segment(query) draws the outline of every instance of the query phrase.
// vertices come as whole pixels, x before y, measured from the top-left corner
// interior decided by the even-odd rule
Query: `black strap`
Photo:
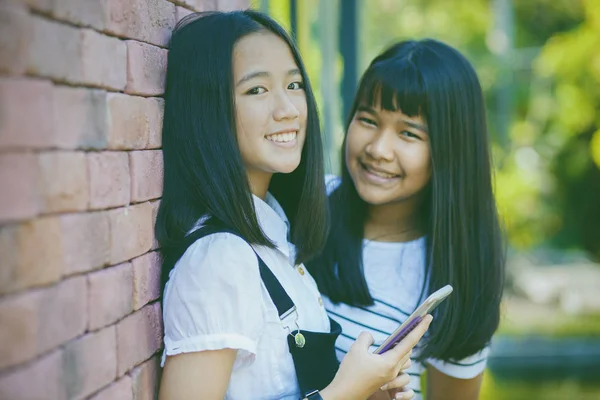
[[[267,290],[272,300],[278,311],[280,319],[284,319],[288,315],[292,313],[296,308],[293,302],[273,273],[266,265],[262,259],[251,246],[257,257],[259,265],[259,272]],[[193,243],[202,238],[217,233],[229,233],[237,236],[245,240],[239,233],[229,228],[211,221],[211,223],[203,226],[186,236],[184,240],[178,248],[170,255],[177,261]]]

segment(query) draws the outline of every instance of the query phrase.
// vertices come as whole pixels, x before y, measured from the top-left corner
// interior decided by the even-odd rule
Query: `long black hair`
[[[437,310],[420,358],[434,357],[445,360],[459,360],[485,348],[498,326],[504,278],[505,251],[493,192],[491,160],[482,91],[475,71],[465,57],[449,46],[434,40],[398,42],[374,59],[363,76],[347,121],[346,133],[359,105],[380,106],[386,110],[394,111],[398,109],[410,116],[421,115],[427,122],[430,137],[432,176],[423,196],[422,215],[426,236],[426,284],[430,293],[447,284],[454,286],[454,292]],[[321,290],[334,302],[342,302],[352,305],[373,305],[362,267],[362,243],[368,206],[358,195],[344,160],[340,186],[331,194],[332,230],[323,253],[309,267]]]
[[[285,31],[274,20],[259,12],[246,10],[229,12],[212,12],[191,14],[180,21],[173,33],[170,44],[166,77],[165,106],[162,136],[164,160],[164,177],[163,196],[159,207],[155,229],[163,258],[162,280],[164,284],[173,265],[168,254],[181,244],[185,236],[203,216],[208,216],[236,231],[250,243],[274,247],[261,230],[256,216],[250,187],[237,141],[233,67],[234,46],[241,38],[256,32],[269,32],[278,36],[288,44],[304,81],[307,106],[306,136],[299,167],[290,174],[274,174],[268,189],[280,202],[291,224],[291,240],[297,247],[296,263],[305,262],[321,250],[325,242],[328,230],[327,202],[323,179],[324,171],[320,128],[315,101],[306,71],[296,47]]]

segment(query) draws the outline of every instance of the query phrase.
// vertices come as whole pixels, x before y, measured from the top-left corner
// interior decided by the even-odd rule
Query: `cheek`
[[[357,157],[360,151],[364,146],[359,130],[353,122],[349,128],[347,133],[345,154],[346,156],[346,163],[350,162]]]
[[[292,101],[294,105],[298,111],[300,122],[302,125],[306,125],[308,111],[307,110],[308,108],[306,99],[305,95],[301,95],[303,96],[299,96]]]
[[[410,160],[410,164],[413,174],[417,175],[423,179],[423,180],[428,181],[431,175],[431,162],[429,148],[424,146],[414,150],[406,160]]]
[[[238,137],[241,141],[246,137],[263,136],[265,132],[264,131],[268,117],[268,111],[265,106],[257,102],[247,102],[236,105],[236,125]]]

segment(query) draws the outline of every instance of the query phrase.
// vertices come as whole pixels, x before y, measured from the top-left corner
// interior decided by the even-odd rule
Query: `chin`
[[[278,165],[274,165],[273,168],[274,173],[278,173],[287,174],[292,172],[296,170],[300,163],[298,159],[298,162],[291,162],[283,163]]]
[[[394,200],[388,195],[378,195],[376,189],[367,187],[363,188],[357,188],[357,192],[360,198],[366,203],[370,205],[381,205],[389,203]]]

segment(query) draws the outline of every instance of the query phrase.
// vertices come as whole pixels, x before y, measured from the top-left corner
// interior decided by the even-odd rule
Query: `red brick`
[[[159,244],[157,238],[156,240],[155,231],[154,227],[155,229],[159,205],[160,207],[160,200],[155,201],[151,202],[152,208],[152,215],[153,239],[152,246],[151,250],[155,250],[159,248]]]
[[[53,152],[43,153],[39,155],[39,166],[41,173],[42,189],[45,202],[45,211],[50,212],[56,212],[79,211],[87,209],[89,198],[89,190],[86,158],[84,152],[71,152],[62,151],[58,152]]]
[[[5,73],[19,75],[24,74],[27,66],[28,48],[31,38],[32,27],[28,12],[25,6],[21,4],[0,2],[0,73]]]
[[[177,6],[176,9],[176,19],[177,23],[179,21],[186,16],[194,12],[186,8],[179,6]],[[192,6],[194,5],[190,5],[188,6]]]
[[[218,4],[219,0],[195,0],[195,9],[198,11],[207,11],[218,10]]]
[[[64,370],[68,396],[69,399],[82,398],[95,392],[107,385],[116,379],[116,368],[117,364],[116,347],[116,328],[112,326],[95,333],[90,333],[67,344],[64,350]]]
[[[149,251],[152,245],[152,206],[148,203],[143,203],[132,206],[109,211],[110,223],[111,251],[110,263],[114,264],[129,260],[145,253]]]
[[[127,84],[125,90],[126,93],[144,95],[161,95],[164,91],[164,87],[167,59],[167,50],[156,46],[132,40],[126,41],[127,47]]]
[[[54,131],[56,136],[54,143],[57,147],[67,149],[83,148],[88,149],[103,149],[107,147],[107,121],[106,92],[98,89],[74,88],[63,86],[56,86],[54,90]]]
[[[89,295],[88,305],[89,307],[89,318],[88,327],[91,331],[113,323],[132,312],[133,285],[132,266],[129,262],[120,265],[95,272],[88,275]]]
[[[30,6],[33,10],[44,12],[48,12],[52,11],[52,6],[55,1],[53,0],[20,0],[22,1],[26,4]]]
[[[148,105],[149,100],[142,97],[132,96],[121,94],[112,93],[107,96],[109,119],[109,130],[108,134],[109,148],[114,149],[143,149],[147,146],[150,127],[150,122],[148,116]]]
[[[18,220],[35,216],[41,210],[42,202],[39,186],[39,172],[37,160],[33,154],[0,154],[0,188],[2,188],[2,196],[0,196],[0,222]]]
[[[151,199],[161,198],[163,186],[163,155],[161,150],[146,150],[144,151],[134,151],[129,154],[131,173],[131,198],[133,202],[139,202]]]
[[[148,98],[147,101],[149,126],[148,149],[156,149],[162,147],[162,131],[164,111],[164,100],[160,98]]]
[[[18,227],[11,225],[0,226],[0,253],[2,256],[2,266],[0,269],[0,294],[8,293],[9,291],[14,290],[15,277],[14,276],[18,266],[19,257],[17,243],[17,237]]]
[[[133,400],[132,381],[133,380],[127,375],[103,389],[95,395],[89,398],[89,400]]]
[[[72,83],[83,83],[83,73],[81,53],[82,39],[79,29],[59,23],[47,20],[36,16],[32,16],[33,24],[33,33],[32,40],[29,50],[28,73],[35,75],[54,78],[54,80],[65,81]]]
[[[172,2],[177,6],[184,6],[192,9],[196,9],[197,4],[199,4],[205,1],[206,0],[168,0]],[[181,8],[183,7],[178,7]]]
[[[160,297],[160,283],[161,261],[158,253],[152,252],[137,258],[132,261],[133,271],[133,306],[135,310],[139,309],[148,303]]]
[[[217,3],[217,9],[221,11],[231,11],[236,10],[245,9],[249,7],[249,1],[247,0],[218,0]]]
[[[69,275],[92,270],[108,264],[110,253],[110,235],[108,214],[104,212],[87,213],[69,214],[60,216],[62,242],[64,253],[64,267],[63,271],[64,275]]]
[[[64,254],[61,237],[60,226],[58,218],[54,217],[41,218],[29,221],[20,226],[17,233],[17,239],[18,247],[15,248],[18,254],[18,263],[13,276],[16,287],[23,288],[40,285],[44,285],[56,282],[60,279],[63,269],[63,260]]]
[[[87,323],[87,287],[85,277],[80,276],[66,280],[53,287],[43,290],[38,312],[39,325],[41,329],[38,333],[38,354],[45,352],[74,338],[84,333]]]
[[[22,363],[31,359],[38,354],[38,335],[41,330],[39,311],[40,302],[42,297],[42,291],[31,291],[15,296],[5,297],[0,300],[0,344],[0,369]],[[0,398],[12,398],[10,397],[4,397],[0,396]]]
[[[53,8],[52,12],[55,17],[59,19],[68,21],[77,25],[90,26],[98,30],[103,30],[105,25],[104,20],[104,10],[102,1],[94,0],[61,0],[53,2]]]
[[[130,202],[131,184],[129,158],[127,152],[101,152],[97,153],[89,153],[87,158],[90,181],[90,207],[94,209],[114,207],[128,204]]]
[[[171,32],[175,24],[175,5],[165,0],[106,0],[106,30],[110,33],[123,37],[139,40],[160,46],[166,47],[170,38]]]
[[[62,344],[67,342],[83,333],[87,322],[87,309],[86,282],[84,276],[64,281],[52,287],[24,292],[15,296],[9,296],[0,300],[0,343],[7,344],[0,347],[0,368],[21,364]]]
[[[127,48],[124,42],[118,39],[104,35],[89,29],[85,29],[81,31],[82,41],[82,57],[83,78],[84,82],[90,84],[115,90],[123,90],[127,82]]]
[[[121,376],[126,372],[152,356],[161,348],[162,340],[162,317],[159,303],[153,303],[132,314],[117,324],[117,341],[118,375]]]
[[[133,400],[153,400],[157,397],[159,377],[159,362],[158,357],[153,357],[136,368],[131,372],[131,376],[133,383]]]
[[[51,82],[31,79],[6,79],[0,79],[0,122],[0,149],[13,148],[45,148],[53,146],[54,142],[53,119],[53,86]]]
[[[0,398],[8,400],[67,400],[67,394],[64,379],[62,350],[57,350],[42,357],[23,367],[5,374],[0,377]]]
[[[7,293],[25,288],[53,283],[58,281],[62,274],[63,267],[62,263],[64,252],[62,246],[59,226],[57,217],[32,220],[17,226],[8,226],[0,227],[0,254],[2,254],[2,274],[4,278],[0,284],[0,293]]]

